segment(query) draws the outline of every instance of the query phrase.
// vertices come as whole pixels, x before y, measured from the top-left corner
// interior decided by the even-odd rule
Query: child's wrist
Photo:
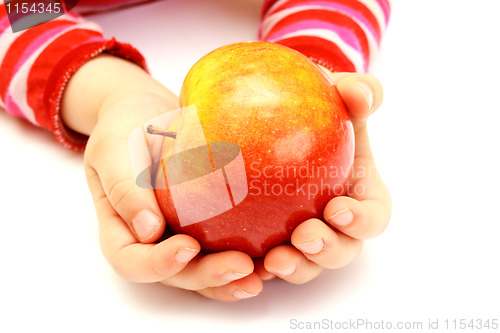
[[[142,91],[147,91],[153,94],[164,95],[171,93],[159,83],[150,77],[150,75],[140,67],[135,64],[121,58],[110,55],[103,54],[91,60],[80,68],[73,76],[69,82],[64,94],[62,102],[61,115],[64,124],[71,129],[82,134],[89,135],[97,123],[100,110],[103,109],[103,105]]]

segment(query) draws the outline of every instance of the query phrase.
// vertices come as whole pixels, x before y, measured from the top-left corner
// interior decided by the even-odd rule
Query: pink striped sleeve
[[[20,32],[12,33],[3,0],[0,1],[0,108],[4,109],[11,115],[25,118],[35,125],[43,127],[53,132],[57,140],[69,149],[82,150],[88,138],[65,127],[60,117],[60,105],[65,86],[71,77],[85,62],[99,54],[105,52],[125,58],[136,63],[146,69],[146,65],[143,57],[138,51],[129,45],[120,43],[112,39],[107,41],[103,36],[98,26],[85,20],[73,13],[64,15],[54,20]]]
[[[262,21],[259,31],[259,39],[278,43],[288,46],[306,55],[318,63],[333,71],[354,72],[367,72],[379,49],[382,37],[388,23],[390,14],[390,7],[389,0],[264,0],[262,12]]]

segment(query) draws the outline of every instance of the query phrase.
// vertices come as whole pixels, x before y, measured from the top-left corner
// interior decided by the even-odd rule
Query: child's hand
[[[291,241],[293,245],[284,245],[273,248],[266,256],[264,261],[255,270],[261,272],[268,271],[292,283],[300,284],[311,280],[320,274],[324,268],[339,268],[352,262],[360,253],[364,239],[372,238],[380,234],[385,230],[390,218],[392,207],[391,197],[377,171],[369,143],[367,131],[367,120],[370,114],[377,110],[382,102],[383,92],[379,81],[367,74],[328,73],[338,90],[350,113],[355,131],[355,156],[349,196],[336,197],[329,202],[324,211],[324,217],[326,223],[318,219],[311,219],[304,222],[297,227],[292,234]]]
[[[62,116],[66,125],[78,132],[90,135],[85,154],[85,168],[88,184],[94,200],[98,219],[101,245],[103,254],[117,273],[129,281],[145,283],[158,282],[171,286],[196,291],[202,295],[222,301],[233,301],[258,294],[262,288],[261,278],[255,273],[252,259],[242,252],[230,251],[206,255],[199,254],[200,244],[193,238],[186,235],[175,235],[157,244],[151,244],[160,238],[165,228],[165,222],[152,189],[146,189],[137,185],[130,164],[128,137],[133,130],[154,117],[179,107],[178,98],[135,65],[121,59],[110,56],[100,56],[84,65],[70,81],[63,100]]]

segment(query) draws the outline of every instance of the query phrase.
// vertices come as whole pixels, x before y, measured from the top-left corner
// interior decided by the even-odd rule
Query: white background
[[[500,319],[499,218],[500,159],[498,155],[500,108],[500,49],[498,40],[500,1],[394,0],[390,24],[383,43],[382,52],[372,72],[382,81],[385,91],[385,102],[368,124],[378,166],[393,195],[394,209],[390,226],[382,236],[367,242],[362,255],[351,265],[343,269],[326,272],[312,282],[297,287],[277,280],[265,283],[264,290],[258,297],[232,304],[218,303],[191,293],[158,285],[140,285],[127,282],[116,276],[102,256],[99,248],[96,217],[84,177],[82,155],[62,149],[49,134],[0,112],[0,222],[2,239],[0,243],[0,332],[49,332],[144,332],[184,332],[212,330],[237,332],[263,330],[282,332],[292,330],[291,319],[303,322],[329,320],[337,322],[364,319],[374,322],[422,321],[426,328],[429,319],[438,319],[443,332],[446,319]],[[132,43],[146,55],[153,75],[177,94],[187,71],[196,60],[212,49],[231,42],[256,39],[261,1],[171,0],[96,16],[107,35]]]

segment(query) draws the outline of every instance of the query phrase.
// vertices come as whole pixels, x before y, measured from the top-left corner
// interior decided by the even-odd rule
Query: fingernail
[[[325,244],[322,238],[319,238],[319,239],[312,241],[300,244],[294,246],[304,253],[312,255],[316,255],[322,252]]]
[[[232,281],[240,279],[250,274],[242,273],[238,273],[230,271],[229,271],[225,273],[224,274],[223,276],[226,280],[231,281]]]
[[[352,223],[354,216],[352,212],[349,208],[345,208],[329,217],[327,219],[328,222],[339,226],[346,226]]]
[[[286,269],[279,271],[276,272],[276,274],[283,277],[291,275],[295,272],[296,268],[296,266],[294,263],[293,265]]]
[[[368,104],[369,109],[371,112],[373,105],[374,101],[374,97],[372,91],[368,85],[363,82],[359,81],[356,83],[360,89],[362,93],[365,97]]]
[[[184,264],[190,261],[191,260],[198,254],[198,250],[193,249],[189,248],[182,248],[178,250],[174,256],[174,260],[178,263],[180,264]]]
[[[136,234],[140,241],[145,241],[151,238],[156,232],[159,228],[161,224],[159,217],[155,214],[148,210],[143,210],[135,216],[132,220],[132,226]]]
[[[238,299],[245,299],[253,297],[257,295],[258,294],[255,294],[249,293],[238,289],[233,292],[233,297],[237,298]]]
[[[264,281],[269,281],[275,278],[276,276],[275,274],[271,273],[268,274],[264,276],[261,276],[261,279]]]

